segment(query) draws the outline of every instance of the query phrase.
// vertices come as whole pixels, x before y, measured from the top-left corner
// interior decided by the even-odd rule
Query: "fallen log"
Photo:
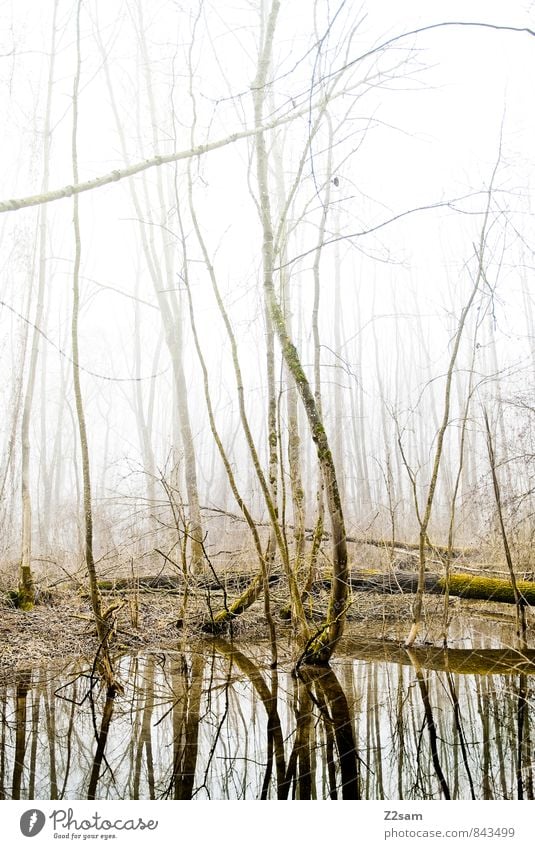
[[[419,542],[410,542],[365,536],[357,536],[347,535],[345,540],[349,543],[368,545],[387,549],[418,553],[419,548]],[[449,547],[445,545],[426,543],[425,549],[436,553],[442,557],[450,555],[455,558],[474,555],[480,553],[478,548]],[[237,522],[245,522],[244,516],[220,508],[208,507],[203,507],[202,510],[219,516],[223,516]],[[305,532],[305,537],[309,542],[314,538],[315,529],[306,527]],[[255,526],[269,528],[272,524],[268,521],[256,521]],[[322,536],[322,540],[329,540],[331,536],[329,531],[325,529]],[[286,523],[285,528],[289,530],[295,530],[295,525]]]
[[[510,580],[456,572],[449,575],[449,595],[474,600],[480,600],[514,604],[515,600]],[[397,571],[386,573],[378,573],[371,571],[352,571],[349,577],[351,589],[357,592],[374,592],[384,594],[416,593],[418,582],[418,573]],[[429,573],[425,575],[424,592],[428,594],[444,594],[446,589],[446,579],[444,575]],[[525,603],[529,605],[535,605],[535,582],[517,580],[518,589]],[[330,587],[330,579],[324,578],[314,584],[316,586]]]
[[[382,538],[364,537],[347,537],[349,542],[381,548],[388,550],[404,551],[408,553],[418,553],[419,549],[419,541],[415,543],[397,540],[390,540]],[[462,548],[454,547],[450,550],[448,546],[430,543],[425,545],[425,549],[429,551],[434,552],[442,557],[450,555],[456,558],[472,556],[479,553],[479,549],[475,548]]]
[[[128,591],[139,590],[143,591],[158,590],[175,591],[184,588],[184,579],[182,575],[158,575],[119,578],[99,581],[98,585],[101,592]],[[222,575],[219,580],[213,579],[192,579],[189,584],[190,588],[213,592],[228,590],[241,591],[250,584],[254,577],[253,573],[247,574]],[[272,585],[280,580],[281,574],[272,574],[269,578],[269,584]]]
[[[151,575],[134,578],[118,578],[107,580],[102,580],[98,582],[98,586],[101,591],[107,592],[142,589],[148,590],[152,589],[161,590],[175,590],[184,586],[183,578],[178,575]]]
[[[458,572],[452,572],[449,577],[449,595],[474,600],[480,600],[511,604],[515,602],[510,580]],[[418,572],[396,571],[382,573],[369,570],[352,570],[350,574],[350,587],[356,592],[374,592],[382,594],[415,594],[418,584]],[[104,592],[136,590],[179,590],[185,585],[182,575],[154,575],[103,580],[99,582],[99,589]],[[239,591],[249,584],[253,576],[249,574],[222,575],[219,581],[203,579],[194,582],[190,585],[200,590],[215,592],[225,589]],[[438,595],[444,594],[446,586],[446,576],[428,572],[425,576],[424,593]],[[535,582],[518,580],[517,585],[520,593],[526,604],[535,606]],[[330,588],[330,577],[325,577],[315,582],[314,587]],[[270,585],[280,581],[281,575],[272,573],[269,580]]]

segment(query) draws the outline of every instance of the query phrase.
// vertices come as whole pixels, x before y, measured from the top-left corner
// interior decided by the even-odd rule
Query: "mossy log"
[[[510,580],[499,578],[454,572],[449,575],[449,595],[476,600],[480,600],[514,604],[515,600]],[[417,572],[397,571],[383,573],[370,570],[352,570],[349,577],[351,589],[357,592],[375,592],[383,594],[415,593],[418,582]],[[176,590],[182,588],[185,583],[181,575],[151,575],[137,578],[121,578],[99,581],[100,591],[147,590]],[[193,581],[194,586],[200,590],[215,592],[226,590],[242,591],[251,584],[256,576],[246,573],[221,577],[220,581]],[[446,586],[446,577],[431,572],[425,575],[425,593],[430,594],[444,594]],[[535,581],[518,580],[517,586],[526,604],[535,605]],[[314,587],[330,588],[330,578],[326,577],[314,583]],[[280,574],[271,574],[269,580],[270,585],[280,581]]]
[[[455,649],[430,646],[412,646],[408,651],[402,643],[375,639],[344,637],[340,647],[340,654],[342,658],[348,654],[357,659],[369,662],[383,662],[410,665],[415,661],[423,668],[435,671],[446,671],[457,674],[492,675],[535,674],[535,650],[518,651],[511,649]]]
[[[181,576],[167,575],[157,575],[155,576],[145,576],[137,578],[118,578],[107,580],[102,580],[98,582],[99,591],[108,592],[140,589],[141,590],[175,590],[183,587],[184,581]]]
[[[184,576],[178,575],[147,575],[136,578],[120,578],[99,581],[99,589],[103,592],[107,592],[131,590],[178,590],[184,587]],[[256,575],[248,573],[225,576],[221,576],[220,580],[206,580],[192,579],[191,586],[203,591],[218,592],[225,590],[241,591],[248,587],[254,580]],[[274,574],[269,577],[269,585],[279,582],[281,575]]]
[[[449,595],[469,599],[514,604],[515,600],[513,589],[508,579],[472,575],[456,572],[449,575]],[[350,587],[357,592],[375,592],[383,594],[416,593],[419,575],[415,572],[404,572],[378,573],[371,571],[351,571],[350,576]],[[425,594],[444,594],[446,589],[446,576],[429,573],[425,577]],[[527,581],[517,581],[518,588],[524,602],[529,605],[535,605],[535,582]],[[328,578],[315,583],[328,587],[330,582]]]
[[[263,577],[260,572],[252,582],[250,582],[242,594],[229,605],[225,604],[225,608],[219,611],[203,624],[202,629],[204,632],[216,635],[223,633],[236,617],[238,616],[254,603],[259,597],[263,589]]]

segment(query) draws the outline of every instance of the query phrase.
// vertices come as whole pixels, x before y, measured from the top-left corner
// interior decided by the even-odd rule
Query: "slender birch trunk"
[[[80,376],[79,330],[80,290],[81,242],[78,194],[73,196],[73,223],[75,250],[73,273],[73,296],[71,330],[72,348],[73,382],[81,458],[82,474],[85,559],[89,582],[90,596],[99,643],[98,655],[99,665],[108,686],[108,695],[113,697],[116,688],[108,644],[110,629],[103,611],[93,551],[93,521],[89,448]],[[81,68],[80,29],[80,17],[82,0],[78,0],[76,16],[76,70],[73,88],[72,163],[74,182],[78,182],[78,152],[77,147],[78,125],[78,103]]]
[[[21,557],[19,575],[18,605],[22,609],[27,610],[32,608],[35,602],[35,590],[31,564],[32,554],[32,507],[30,465],[31,446],[30,441],[30,427],[39,352],[40,334],[44,311],[46,268],[47,205],[40,208],[39,223],[39,263],[37,301],[32,337],[28,375],[21,426],[22,461],[21,470],[22,520]],[[44,129],[43,130],[43,168],[42,193],[48,192],[50,160],[51,130],[51,108],[56,52],[56,24],[58,0],[55,1],[53,11],[50,56]]]

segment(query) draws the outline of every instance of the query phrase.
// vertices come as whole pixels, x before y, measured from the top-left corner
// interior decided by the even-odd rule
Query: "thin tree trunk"
[[[406,646],[412,646],[418,634],[421,624],[426,562],[426,547],[427,537],[443,452],[444,440],[449,423],[452,380],[462,337],[467,318],[481,283],[484,279],[484,254],[486,245],[487,231],[494,181],[500,160],[499,156],[493,171],[487,196],[487,204],[483,220],[478,248],[476,252],[477,268],[474,284],[469,298],[462,311],[455,334],[452,351],[446,376],[443,414],[440,428],[438,433],[431,477],[428,489],[424,512],[419,518],[419,586],[413,611],[413,620],[411,628],[405,642]]]
[[[198,493],[196,463],[193,437],[189,412],[187,388],[183,362],[181,315],[176,300],[174,312],[170,306],[174,281],[168,245],[164,243],[164,261],[165,281],[160,267],[158,251],[153,246],[154,239],[152,231],[148,239],[140,201],[134,183],[131,183],[131,194],[140,229],[142,247],[161,314],[165,340],[171,359],[176,397],[176,409],[184,454],[184,475],[190,515],[190,536],[193,571],[201,571],[203,559],[202,548],[203,533]],[[127,141],[119,113],[106,58],[106,53],[99,35],[97,34],[98,43],[103,59],[105,75],[113,112],[124,158],[127,158]],[[146,84],[153,129],[153,146],[158,152],[158,140],[156,134],[157,120],[150,76],[147,69]],[[164,216],[165,202],[161,174],[159,174],[157,184],[161,215]],[[144,67],[148,68],[148,59],[141,17],[140,36]]]
[[[161,220],[165,279],[164,283],[165,295],[161,292],[162,286],[157,287],[156,292],[164,320],[166,339],[172,358],[177,397],[177,408],[181,439],[184,455],[184,475],[190,520],[189,529],[193,572],[198,573],[202,570],[203,562],[202,542],[204,538],[198,493],[197,466],[189,407],[188,395],[183,358],[183,334],[181,309],[176,298],[171,301],[175,308],[173,317],[169,308],[169,299],[174,289],[175,283],[169,238],[166,234],[166,208],[162,178],[162,171],[158,169],[156,180]],[[138,2],[139,34],[153,136],[154,153],[159,154],[159,145],[157,133],[158,120],[152,85],[143,14],[143,3]]]
[[[40,334],[44,311],[44,302],[46,266],[47,209],[45,205],[40,211],[39,230],[39,263],[37,301],[32,337],[28,376],[23,411],[21,430],[22,458],[21,477],[22,511],[22,535],[18,601],[19,608],[26,610],[31,609],[35,601],[35,590],[31,564],[32,552],[32,512],[30,466],[30,426],[38,359]],[[50,127],[52,94],[54,77],[55,59],[57,0],[55,0],[53,14],[47,96],[43,134],[43,168],[42,193],[48,192],[50,157],[51,132]]]
[[[517,637],[521,651],[527,648],[527,628],[525,607],[528,602],[524,594],[520,591],[519,584],[516,578],[513,561],[503,514],[501,490],[498,478],[493,441],[487,411],[483,411],[487,443],[487,447],[495,500],[503,546],[511,583],[515,604],[517,620]]]
[[[82,466],[85,563],[89,580],[90,596],[99,642],[99,657],[101,669],[110,688],[112,688],[114,677],[108,646],[109,627],[104,619],[93,550],[93,522],[89,449],[80,376],[79,326],[81,244],[78,195],[73,196],[73,221],[75,248],[73,275],[73,297],[71,331],[72,345],[73,381]],[[78,0],[76,16],[76,47],[77,55],[73,94],[72,161],[74,182],[78,182],[78,159],[77,144],[78,122],[78,98],[81,68],[80,35],[80,22],[81,0]]]
[[[188,190],[190,214],[207,272],[211,283],[218,309],[224,324],[230,342],[232,362],[235,376],[240,419],[255,475],[260,486],[269,517],[271,529],[276,540],[277,546],[289,586],[294,619],[300,630],[300,635],[304,643],[308,638],[308,629],[296,580],[290,565],[287,543],[278,521],[277,510],[272,498],[269,483],[264,473],[252,434],[245,406],[244,388],[236,338],[231,322],[220,292],[216,275],[200,225],[193,202],[191,167],[188,171]],[[235,613],[241,612],[259,597],[263,581],[265,593],[267,592],[264,569],[238,601]],[[190,81],[190,97],[193,103],[194,117],[191,134],[192,141],[195,128],[195,100]],[[192,73],[190,63],[190,80]]]
[[[283,358],[297,386],[308,419],[313,441],[315,442],[326,491],[327,502],[331,519],[333,542],[333,578],[327,618],[319,633],[308,641],[301,660],[311,664],[327,664],[343,632],[348,594],[347,579],[347,554],[346,535],[335,467],[327,436],[312,390],[304,372],[296,349],[289,335],[283,313],[277,300],[273,278],[273,239],[268,182],[268,158],[264,131],[260,130],[256,137],[257,179],[259,188],[263,235],[263,268],[264,294],[272,323],[280,344]],[[262,92],[267,76],[276,21],[280,6],[279,0],[274,0],[270,12],[256,80],[253,86],[255,97],[255,119],[258,127],[262,127]]]
[[[184,282],[188,298],[190,322],[195,346],[203,377],[203,387],[211,432],[224,466],[230,488],[248,526],[252,536],[260,567],[259,575],[239,598],[214,616],[212,623],[216,630],[221,629],[259,597],[264,590],[264,611],[269,628],[272,654],[272,663],[275,664],[277,659],[275,626],[271,613],[269,594],[269,567],[262,550],[262,546],[256,525],[246,504],[240,493],[228,453],[225,449],[217,427],[210,391],[208,371],[199,340],[187,265],[185,237],[177,194],[177,211],[184,252]],[[191,193],[191,175],[188,175],[190,202],[192,202]]]
[[[298,409],[298,396],[293,378],[285,367],[286,388],[286,405],[288,421],[288,434],[287,449],[293,517],[294,555],[294,571],[299,582],[303,572],[305,544],[305,492],[303,481]],[[287,211],[285,207],[285,197],[284,172],[282,152],[278,145],[274,145],[274,163],[279,206],[283,213],[279,224],[276,241],[278,245],[277,252],[280,259],[280,288],[284,314],[289,328],[292,324],[292,301],[289,275],[286,269],[287,257]],[[266,321],[269,325],[271,339],[269,344],[274,345],[274,335],[266,304],[265,306]]]

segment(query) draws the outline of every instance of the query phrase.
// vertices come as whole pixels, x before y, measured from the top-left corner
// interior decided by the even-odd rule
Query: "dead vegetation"
[[[113,654],[177,650],[186,640],[209,639],[202,631],[211,614],[231,602],[247,577],[245,561],[240,575],[233,560],[232,570],[218,569],[217,578],[206,576],[190,586],[186,615],[182,621],[183,587],[175,574],[163,573],[153,577],[153,586],[136,584],[128,586],[129,578],[125,573],[113,581],[108,577],[102,592],[104,611],[113,611],[114,623]],[[15,670],[51,664],[65,657],[85,658],[90,666],[98,647],[89,597],[67,581],[59,585],[57,576],[37,585],[37,605],[30,611],[20,611],[14,606],[3,583],[0,605],[0,678],[5,682]],[[513,644],[514,612],[507,606],[492,602],[480,602],[451,598],[448,610],[448,645],[459,647],[509,647]],[[412,615],[412,598],[410,594],[388,595],[372,592],[353,592],[347,615],[346,637],[349,652],[352,640],[361,638],[381,639],[395,643],[402,642]],[[261,599],[228,625],[229,635],[248,644],[265,639],[268,633]],[[425,644],[442,644],[444,604],[441,597],[430,596],[426,598],[422,638]],[[292,627],[286,616],[287,591],[283,579],[272,582],[270,592],[279,641],[284,645],[291,639]],[[328,590],[319,586],[306,602],[306,613],[312,630],[322,621],[328,601]],[[367,563],[375,569],[387,569],[389,554],[374,547]],[[355,563],[362,562],[365,546],[360,546],[353,559]]]

